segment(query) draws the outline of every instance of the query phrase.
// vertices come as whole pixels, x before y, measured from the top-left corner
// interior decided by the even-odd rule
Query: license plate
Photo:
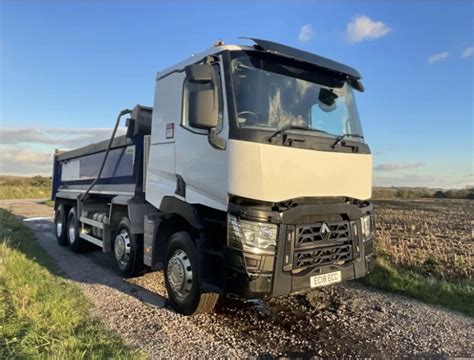
[[[341,273],[342,272],[338,271],[337,272],[333,272],[321,275],[312,276],[310,279],[310,286],[311,288],[315,287],[319,287],[328,285],[341,282]]]

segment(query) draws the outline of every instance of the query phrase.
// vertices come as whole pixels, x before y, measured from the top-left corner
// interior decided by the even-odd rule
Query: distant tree
[[[471,188],[457,189],[451,189],[444,191],[437,191],[433,196],[433,197],[438,198],[459,199],[474,199],[474,187],[469,187]]]
[[[34,187],[46,187],[50,185],[50,180],[46,177],[42,177],[44,176],[36,175],[38,176],[34,176],[31,180],[31,185]]]
[[[465,198],[470,199],[474,199],[474,187],[471,187],[467,189],[467,197]]]
[[[404,199],[407,198],[407,192],[404,190],[400,189],[399,188],[396,192],[395,196],[398,198]]]

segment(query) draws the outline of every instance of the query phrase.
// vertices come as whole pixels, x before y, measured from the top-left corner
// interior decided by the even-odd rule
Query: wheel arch
[[[154,238],[154,243],[153,250],[154,254],[153,258],[159,263],[164,264],[167,249],[169,240],[171,236],[175,233],[180,231],[184,231],[189,233],[192,240],[194,241],[199,234],[199,231],[192,226],[184,217],[179,214],[175,213],[168,213],[170,214],[163,215],[159,224]]]
[[[162,200],[160,206],[160,212],[165,215],[169,215],[178,216],[183,219],[192,227],[199,231],[203,230],[204,226],[201,218],[198,212],[194,206],[186,202],[171,196],[165,196]]]
[[[60,197],[56,196],[54,203],[54,210],[56,211],[60,205],[63,205],[66,211],[66,217],[67,215],[67,214],[72,207],[77,205],[77,200],[73,199]]]
[[[146,214],[156,212],[155,208],[143,199],[135,196],[116,196],[111,200],[110,219],[110,224],[112,229],[116,229],[122,218],[125,217],[129,219],[130,223],[130,232],[133,234],[144,234],[144,219]]]
[[[206,245],[207,233],[211,227],[213,221],[209,222],[210,219],[218,219],[221,223],[225,222],[226,212],[204,206],[197,204],[191,204],[176,198],[169,196],[165,196],[162,200],[159,211],[159,220],[155,230],[153,241],[153,252],[152,257],[154,263],[159,262],[163,262],[163,258],[167,248],[168,239],[173,233],[181,230],[189,233],[193,241],[198,248]]]
[[[117,204],[112,203],[111,205],[109,217],[109,226],[111,234],[111,238],[113,239],[123,218],[127,218],[131,223],[131,221],[128,216],[128,209],[127,205]]]

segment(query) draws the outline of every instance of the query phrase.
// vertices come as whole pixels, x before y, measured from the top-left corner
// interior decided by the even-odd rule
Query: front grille
[[[346,261],[352,259],[352,244],[348,244],[344,245],[341,245],[323,248],[317,248],[310,250],[295,251],[295,259],[294,263],[296,268],[304,268],[314,266],[326,265],[341,261]]]
[[[350,227],[348,221],[341,221],[337,222],[322,223],[322,222],[310,225],[298,225],[296,228],[296,242],[295,247],[302,247],[316,245],[322,242],[341,241],[350,240]],[[329,229],[329,233],[321,231],[324,226],[324,230]]]
[[[293,269],[299,269],[345,262],[353,259],[353,249],[350,225],[349,221],[337,221],[335,222],[323,222],[307,225],[297,225],[294,229],[294,246]]]

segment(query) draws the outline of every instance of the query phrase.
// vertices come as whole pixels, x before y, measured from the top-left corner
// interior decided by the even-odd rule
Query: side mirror
[[[218,125],[218,100],[213,89],[202,90],[194,91],[189,93],[189,102],[188,117],[189,125],[193,128],[210,130],[216,128]]]
[[[185,67],[185,70],[188,81],[195,83],[207,83],[213,81],[214,77],[214,71],[212,65],[202,64],[193,64]]]
[[[334,105],[335,101],[338,97],[337,94],[335,94],[333,90],[329,90],[321,87],[318,98],[320,102],[327,106],[331,106]]]
[[[126,137],[130,139],[134,139],[133,138],[136,133],[136,120],[132,118],[127,118],[126,121],[127,132],[126,133]]]

